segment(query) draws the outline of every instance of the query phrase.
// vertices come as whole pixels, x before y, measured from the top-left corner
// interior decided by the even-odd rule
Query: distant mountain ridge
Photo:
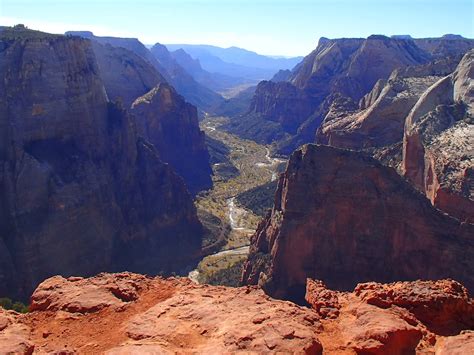
[[[302,144],[314,141],[315,132],[324,120],[328,121],[334,113],[355,110],[360,99],[371,91],[379,79],[387,80],[393,70],[411,66],[422,65],[437,59],[462,55],[474,46],[474,40],[450,35],[439,38],[411,39],[397,37],[391,38],[381,35],[373,35],[366,38],[350,38],[330,39],[322,37],[316,49],[306,57],[289,72],[285,71],[278,72],[271,82],[262,81],[258,85],[253,98],[246,113],[233,119],[227,127],[231,133],[266,144],[275,143],[275,149],[278,153],[287,155]]]
[[[163,77],[189,102],[197,107],[202,111],[208,111],[210,108],[220,104],[224,100],[221,96],[209,88],[199,83],[183,68],[172,58],[166,47],[162,46],[158,43],[150,50],[136,38],[105,37],[95,36],[91,31],[67,31],[65,35],[72,35],[94,40],[102,44],[109,44],[116,47],[122,47],[131,51],[144,59],[154,66]]]
[[[227,90],[243,84],[257,84],[257,80],[248,79],[240,77],[231,76],[219,73],[212,73],[203,69],[199,60],[191,57],[187,52],[182,49],[170,52],[170,53],[174,60],[186,70],[199,83],[221,94]]]
[[[269,79],[278,71],[282,69],[291,69],[301,61],[304,57],[298,57],[288,58],[262,55],[248,50],[236,47],[223,48],[215,46],[209,45],[173,44],[166,44],[167,48],[171,51],[182,49],[195,59],[199,59],[202,67],[208,71],[234,76],[242,76],[251,79]]]

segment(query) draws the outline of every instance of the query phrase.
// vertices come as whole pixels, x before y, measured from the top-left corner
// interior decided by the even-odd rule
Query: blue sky
[[[170,43],[212,44],[225,47],[234,46],[246,48],[263,54],[282,55],[306,55],[315,47],[320,36],[332,38],[347,37],[366,37],[371,34],[410,34],[415,37],[439,36],[448,33],[461,34],[466,37],[474,38],[473,11],[473,0],[270,0],[127,0],[87,0],[79,1],[57,0],[0,0],[0,25],[23,23],[32,28],[60,34],[66,30],[90,30],[99,35],[136,37],[149,45],[157,42]]]

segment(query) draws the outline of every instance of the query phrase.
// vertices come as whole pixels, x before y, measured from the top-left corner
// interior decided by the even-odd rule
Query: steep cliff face
[[[101,44],[93,39],[91,42],[100,70],[101,75],[109,100],[114,101],[121,100],[125,107],[129,108],[136,99],[148,92],[160,83],[166,82],[165,78],[146,60],[127,49],[120,47],[115,47],[109,44]]]
[[[193,193],[213,187],[211,178],[212,170],[209,163],[209,154],[206,147],[204,134],[199,127],[196,108],[190,104],[186,103],[182,97],[168,84],[162,83],[143,96],[138,98],[132,105],[131,112],[136,118],[137,132],[156,147],[162,160],[172,165],[178,174],[183,177],[189,190]]]
[[[474,142],[474,92],[472,86],[474,75],[474,51],[470,51],[465,55],[454,73],[438,81],[422,95],[406,119],[405,130],[403,142],[403,153],[402,170],[404,175],[418,188],[425,193],[435,206],[462,220],[474,222],[474,154],[473,150]]]
[[[64,34],[70,36],[77,36],[93,40],[103,45],[110,45],[114,47],[124,48],[138,56],[150,64],[169,82],[171,78],[168,74],[166,70],[156,59],[146,47],[136,38],[107,37],[105,36],[95,36],[92,32],[88,31],[69,31]]]
[[[305,59],[301,67],[290,80],[295,85],[306,90],[315,96],[323,95],[323,96],[336,91],[357,101],[373,87],[377,80],[388,78],[394,69],[426,62],[430,57],[416,46],[412,41],[393,39],[382,36],[371,36],[366,39],[341,39],[320,41],[318,48]]]
[[[272,128],[284,134],[273,134],[272,139],[277,142],[277,150],[281,153],[288,154],[300,144],[313,141],[316,130],[329,112],[333,104],[343,107],[346,111],[356,109],[358,101],[372,89],[379,79],[388,79],[394,69],[425,63],[431,58],[430,54],[422,50],[411,40],[395,39],[382,36],[371,36],[366,39],[321,39],[316,49],[303,60],[293,71],[287,83],[267,84],[256,91],[252,104],[248,113],[242,117],[235,118],[229,130],[238,134],[244,134],[246,138],[258,139],[258,130],[247,130],[251,125],[264,127],[266,121],[278,121],[280,117],[285,117],[286,124]],[[299,100],[299,106],[306,109],[295,114],[286,110],[288,97],[295,97],[295,91]],[[265,105],[254,105],[264,101]],[[278,90],[274,90],[277,84]]]
[[[433,208],[427,199],[401,178],[393,169],[385,167],[375,160],[352,151],[346,151],[326,146],[306,145],[292,155],[286,171],[280,178],[273,209],[261,223],[252,239],[250,253],[243,275],[243,282],[249,284],[261,284],[269,294],[279,298],[302,300],[307,277],[322,279],[330,288],[349,289],[359,282],[372,280],[386,282],[395,280],[432,279],[451,277],[463,282],[469,287],[474,286],[472,273],[474,254],[473,225],[463,224]]]
[[[165,79],[148,60],[137,40],[108,37],[97,37],[90,35],[92,46],[99,65],[101,75],[109,100],[114,101],[120,100],[127,109],[131,110],[132,104],[139,98],[150,92],[156,87],[163,83],[168,88],[166,101],[163,95],[158,95],[160,99],[151,100],[153,104],[149,105],[150,100],[140,100],[143,104],[141,109],[132,109],[138,123],[147,121],[150,128],[145,129],[143,124],[139,133],[154,145],[163,161],[170,164],[178,174],[184,179],[189,191],[193,194],[211,187],[212,183],[211,177],[212,171],[210,167],[207,149],[204,144],[204,138],[199,129],[195,107],[189,104],[167,84]],[[77,33],[87,37],[87,33]],[[159,128],[159,131],[151,132],[155,128]],[[156,122],[150,125],[151,119]],[[148,50],[143,49],[151,55]]]
[[[146,272],[170,271],[200,248],[201,230],[192,201],[182,181],[167,164],[162,162],[153,146],[137,136],[132,117],[125,111],[109,103],[90,42],[84,39],[13,30],[1,33],[0,71],[4,79],[0,84],[0,251],[3,257],[0,284],[0,293],[14,297],[25,297],[46,277],[56,274],[70,274],[91,275],[103,270],[131,269]]]
[[[33,293],[29,314],[20,314],[0,308],[0,345],[3,352],[19,354],[68,352],[80,354],[101,353],[109,354],[234,353],[364,354],[471,354],[474,350],[474,333],[470,330],[474,325],[474,303],[465,287],[453,280],[402,282],[391,284],[366,283],[358,285],[353,292],[338,292],[328,289],[322,282],[308,279],[305,296],[311,308],[273,299],[255,287],[232,288],[193,284],[188,278],[153,278],[131,273],[109,274],[104,273],[88,279],[77,277],[64,278],[57,276],[44,281]]]
[[[296,134],[299,127],[312,113],[315,110],[316,106],[308,95],[302,90],[287,82],[281,82],[263,81],[258,84],[251,102],[249,111],[245,116],[230,122],[225,128],[244,138],[251,139],[264,144],[269,144],[276,140],[280,140],[293,134]]]
[[[134,53],[153,66],[164,78],[169,83],[189,102],[196,106],[203,111],[207,111],[223,102],[223,98],[218,94],[200,84],[194,80],[192,76],[175,61],[165,47],[157,43],[150,52],[138,39],[134,38],[105,37],[95,36],[92,32],[84,31],[70,31],[65,34],[91,39],[104,45],[108,44],[117,47],[124,48]]]

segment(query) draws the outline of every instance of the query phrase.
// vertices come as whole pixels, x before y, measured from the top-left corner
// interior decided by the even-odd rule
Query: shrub
[[[7,310],[12,310],[21,313],[27,313],[28,311],[28,306],[22,303],[17,301],[15,302],[10,299],[5,297],[6,298],[0,298],[0,307],[2,307]]]

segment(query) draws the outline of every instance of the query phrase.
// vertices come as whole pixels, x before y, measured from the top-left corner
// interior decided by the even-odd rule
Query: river
[[[227,216],[232,232],[250,235],[256,230],[248,228],[248,220],[246,220],[246,216],[249,212],[243,208],[238,206],[235,200],[236,196],[234,196],[226,199]],[[261,154],[260,156],[255,158],[254,166],[265,169],[271,173],[271,181],[278,179],[278,166],[282,163],[286,162],[286,160],[271,157],[269,148],[265,146],[265,155]],[[247,255],[249,251],[249,245],[240,245],[238,247],[217,252],[205,257],[216,257],[234,255]],[[251,149],[247,152],[246,147],[239,141],[235,142],[235,139],[233,143],[228,146],[232,146],[232,152],[237,152],[243,154],[254,154]],[[220,132],[218,122],[206,122],[203,127],[207,134],[214,135],[218,132]],[[188,277],[194,282],[199,283],[200,271],[196,268],[188,273]],[[215,139],[220,136],[214,137]],[[221,163],[217,163],[216,166]]]

